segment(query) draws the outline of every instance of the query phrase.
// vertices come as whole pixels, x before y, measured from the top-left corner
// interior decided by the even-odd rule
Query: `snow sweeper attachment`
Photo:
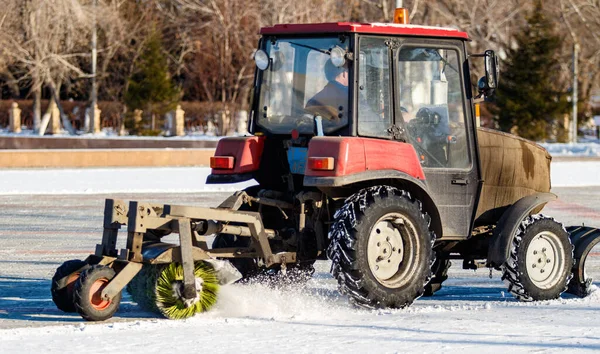
[[[219,285],[232,283],[241,278],[239,271],[224,258],[260,258],[268,266],[296,262],[296,254],[292,252],[272,253],[268,242],[275,234],[274,230],[265,229],[258,213],[223,209],[168,205],[161,205],[132,201],[127,204],[121,200],[107,199],[105,203],[103,237],[95,252],[84,261],[74,260],[67,261],[58,268],[52,280],[51,290],[53,301],[60,310],[67,312],[78,312],[85,320],[98,321],[110,319],[119,307],[122,289],[126,288],[136,303],[144,309],[156,312],[167,318],[174,319],[186,318],[207,310],[215,304]],[[217,233],[224,233],[251,238],[250,247],[208,249],[207,236]],[[128,226],[126,247],[118,252],[116,248],[118,231],[124,225]],[[179,244],[162,242],[161,239],[172,233],[178,233]]]

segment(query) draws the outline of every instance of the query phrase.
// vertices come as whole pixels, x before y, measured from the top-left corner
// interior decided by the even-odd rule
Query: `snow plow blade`
[[[573,277],[568,286],[567,292],[580,297],[584,297],[590,294],[593,279],[591,277],[586,278],[585,268],[586,260],[594,246],[600,242],[600,229],[591,227],[581,226],[571,226],[566,228],[570,235],[571,242],[574,246],[574,256]]]

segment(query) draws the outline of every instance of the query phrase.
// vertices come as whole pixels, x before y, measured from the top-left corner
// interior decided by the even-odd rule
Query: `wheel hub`
[[[369,239],[368,246],[368,255],[369,265],[372,272],[378,280],[388,280],[396,274],[402,262],[404,250],[402,238],[398,229],[391,220],[380,220],[372,229]]]
[[[560,242],[555,234],[548,232],[542,232],[535,236],[532,240],[527,250],[526,259],[527,271],[530,279],[540,288],[548,288],[553,286],[560,277],[562,266],[562,259],[560,255]]]
[[[103,278],[97,280],[92,284],[89,295],[89,300],[94,308],[100,311],[106,309],[110,305],[111,301],[103,299],[101,295],[102,291],[108,284],[109,280]]]

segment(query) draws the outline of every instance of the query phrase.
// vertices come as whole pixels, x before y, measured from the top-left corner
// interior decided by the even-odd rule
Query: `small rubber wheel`
[[[75,285],[73,295],[73,301],[77,312],[85,319],[89,321],[102,321],[111,318],[117,310],[120,304],[122,294],[120,292],[110,300],[101,298],[101,292],[116,275],[115,271],[109,267],[101,265],[94,265],[82,273]]]
[[[573,265],[573,249],[567,232],[560,223],[551,218],[540,215],[533,215],[526,218],[521,224],[513,241],[513,249],[508,260],[503,266],[503,274],[502,278],[508,286],[508,290],[517,298],[522,301],[532,301],[557,299],[567,288]]]
[[[74,286],[80,275],[80,273],[90,267],[87,263],[81,260],[70,260],[65,262],[60,266],[57,269],[52,279],[51,289],[52,299],[58,309],[65,312],[71,313],[76,311],[73,301],[73,292]]]

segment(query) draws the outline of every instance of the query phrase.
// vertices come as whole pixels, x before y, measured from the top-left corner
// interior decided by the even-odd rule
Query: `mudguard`
[[[552,193],[536,193],[520,199],[506,210],[502,215],[495,228],[492,240],[489,245],[488,252],[488,264],[496,268],[500,266],[509,259],[513,239],[519,226],[524,219],[535,210],[539,209],[549,202],[557,199],[556,195]]]
[[[585,269],[586,260],[591,251],[600,241],[600,229],[582,226],[570,226],[566,228],[570,235],[570,239],[574,246],[574,256],[573,277],[568,286],[567,292],[580,297],[584,297],[590,294],[590,290],[592,282],[592,278],[586,278]]]

